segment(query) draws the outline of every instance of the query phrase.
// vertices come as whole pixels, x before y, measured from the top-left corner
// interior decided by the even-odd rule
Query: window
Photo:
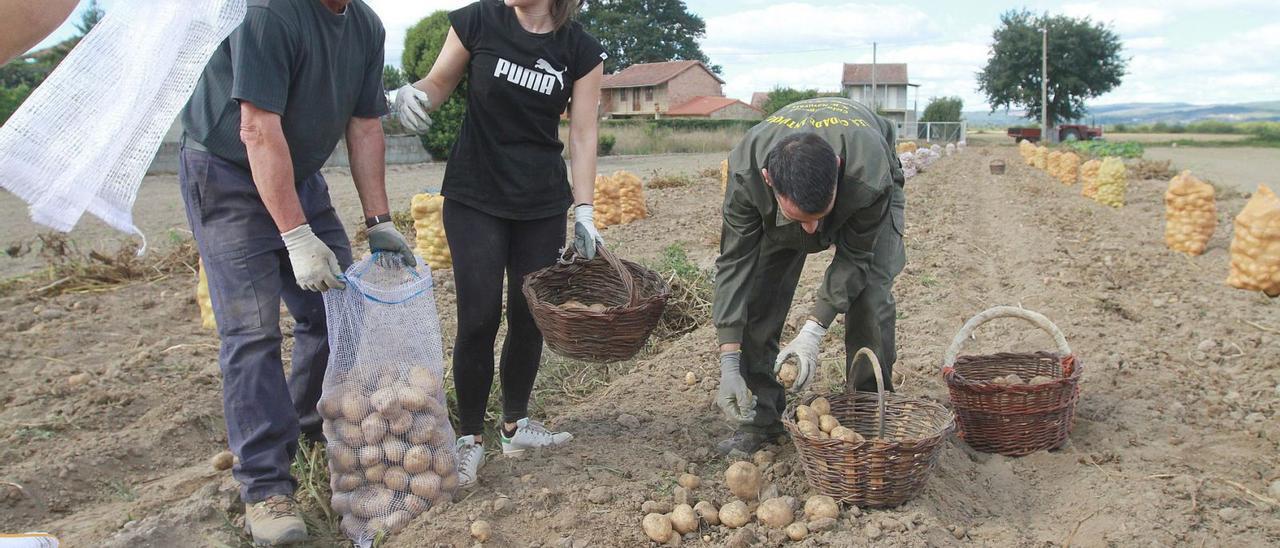
[[[650,102],[654,100],[654,88],[651,86],[645,88],[645,100]]]
[[[620,98],[620,102],[626,103],[627,99],[627,89],[623,89],[619,90]]]

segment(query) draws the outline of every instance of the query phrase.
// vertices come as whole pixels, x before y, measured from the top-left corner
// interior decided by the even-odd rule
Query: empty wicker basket
[[[796,447],[808,481],[812,488],[839,501],[863,507],[879,508],[896,507],[917,495],[923,488],[947,437],[954,427],[954,415],[943,406],[934,402],[886,392],[879,364],[873,352],[863,347],[855,356],[854,361],[864,356],[870,360],[879,389],[876,393],[854,392],[846,382],[846,393],[827,396],[832,414],[842,425],[859,433],[866,439],[857,443],[836,439],[818,439],[805,436],[796,425],[794,404],[785,411],[783,422]],[[817,397],[805,399],[805,405]]]
[[[633,262],[618,259],[612,252],[601,246],[595,259],[588,261],[571,252],[554,265],[526,276],[522,289],[535,322],[544,336],[547,346],[558,354],[578,360],[603,363],[630,359],[641,349],[662,316],[670,291],[665,281],[654,272]],[[566,309],[558,306],[570,300],[606,306],[605,310]]]
[[[1009,456],[1021,456],[1063,445],[1072,429],[1082,365],[1070,349],[1061,331],[1043,315],[1015,307],[1001,306],[984,311],[968,321],[957,334],[945,356],[943,373],[957,417],[960,438],[977,450]],[[963,344],[979,326],[991,320],[1004,317],[1019,318],[1034,324],[1052,335],[1058,348],[1057,352],[1010,353],[970,356],[957,356]],[[1036,377],[1047,377],[1053,380],[1032,384],[1001,384],[995,380],[1016,373],[1024,382]]]

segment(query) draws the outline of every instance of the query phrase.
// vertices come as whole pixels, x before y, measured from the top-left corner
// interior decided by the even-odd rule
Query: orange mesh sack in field
[[[421,257],[434,269],[445,269],[451,267],[451,256],[442,219],[442,209],[444,198],[440,194],[416,194],[411,200],[411,213],[413,218],[416,235],[416,246],[415,253]]]
[[[1280,296],[1280,199],[1265,185],[1259,185],[1258,190],[1235,219],[1235,232],[1231,247],[1231,268],[1227,283],[1238,288],[1254,291],[1261,291],[1271,297]]]
[[[918,150],[918,146],[915,142],[911,141],[907,141],[896,144],[896,152],[900,154],[906,152],[913,153]]]
[[[1019,148],[1019,153],[1027,165],[1033,165],[1036,151],[1036,146],[1030,142],[1025,140],[1019,142],[1018,146]]]
[[[1123,207],[1127,184],[1127,168],[1121,159],[1114,157],[1109,157],[1104,159],[1099,169],[1097,177],[1097,189],[1094,199],[1099,203],[1113,207]]]
[[[643,184],[640,178],[627,171],[619,170],[613,174],[612,179],[618,187],[620,222],[625,224],[647,217],[647,208],[644,196]]]
[[[1080,178],[1082,182],[1082,188],[1081,192],[1082,196],[1092,199],[1096,196],[1097,190],[1097,178],[1099,170],[1101,166],[1101,161],[1096,159],[1091,159],[1080,166]]]
[[[1048,157],[1049,153],[1047,147],[1041,146],[1035,148],[1035,153],[1032,159],[1032,165],[1038,169],[1044,170],[1047,169]]]
[[[1170,249],[1195,256],[1203,253],[1216,227],[1217,222],[1214,187],[1191,175],[1190,171],[1185,171],[1171,180],[1165,195],[1166,215],[1165,242]]]
[[[598,175],[595,182],[593,203],[595,212],[594,221],[598,230],[609,226],[621,223],[622,209],[620,201],[619,186],[612,178],[602,175]]]
[[[1045,168],[1048,174],[1055,179],[1059,177],[1060,164],[1063,154],[1061,151],[1050,151],[1046,160],[1046,166]]]
[[[216,330],[217,326],[216,321],[212,307],[207,276],[201,259],[198,263],[198,282],[196,292],[197,301],[199,308],[203,329]]]
[[[722,161],[720,167],[720,175],[722,195],[727,189],[727,184],[729,172],[727,159]]]
[[[1056,178],[1065,185],[1074,185],[1077,179],[1080,167],[1080,157],[1076,154],[1072,152],[1064,152],[1060,158],[1058,164],[1058,170]]]

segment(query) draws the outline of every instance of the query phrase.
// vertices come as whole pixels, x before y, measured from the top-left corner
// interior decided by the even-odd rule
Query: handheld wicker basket
[[[886,392],[879,363],[872,351],[863,347],[855,356],[854,361],[865,356],[870,360],[878,386],[877,393],[853,392],[846,382],[846,393],[827,396],[833,416],[844,426],[867,438],[858,443],[835,439],[807,438],[798,428],[795,417],[796,406],[790,406],[784,414],[783,423],[795,444],[809,484],[818,492],[840,501],[862,507],[883,508],[898,506],[917,495],[922,489],[948,435],[954,429],[954,415],[943,406],[933,402]],[[814,398],[805,399],[805,404],[811,403]]]
[[[1004,161],[1000,159],[996,159],[991,161],[989,165],[990,173],[996,175],[1000,175],[1005,173],[1006,165]]]
[[[1074,410],[1079,397],[1079,381],[1083,366],[1070,349],[1061,331],[1043,315],[1016,307],[998,306],[983,312],[969,320],[956,335],[944,358],[943,377],[949,389],[952,404],[956,411],[960,438],[977,450],[1009,456],[1023,456],[1040,450],[1060,447],[1066,440],[1073,426]],[[991,320],[1004,317],[1018,318],[1031,322],[1053,336],[1059,352],[1009,353],[957,357],[962,346],[977,327]],[[1015,373],[1025,381],[1037,376],[1051,377],[1053,381],[1035,384],[996,384],[992,380]]]
[[[662,316],[670,291],[665,281],[653,271],[630,261],[621,260],[606,248],[599,246],[597,257],[589,261],[570,253],[556,264],[528,275],[523,282],[522,290],[536,324],[544,336],[547,346],[557,353],[577,360],[604,363],[629,359],[640,350]],[[558,306],[570,300],[607,305],[605,310],[565,309]]]

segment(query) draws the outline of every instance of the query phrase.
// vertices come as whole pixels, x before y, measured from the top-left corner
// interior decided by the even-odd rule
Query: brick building
[[[613,118],[647,117],[651,118],[667,116],[670,111],[678,109],[698,97],[723,97],[723,80],[698,61],[671,61],[632,65],[617,73],[606,75],[602,82],[601,110],[604,117]]]

